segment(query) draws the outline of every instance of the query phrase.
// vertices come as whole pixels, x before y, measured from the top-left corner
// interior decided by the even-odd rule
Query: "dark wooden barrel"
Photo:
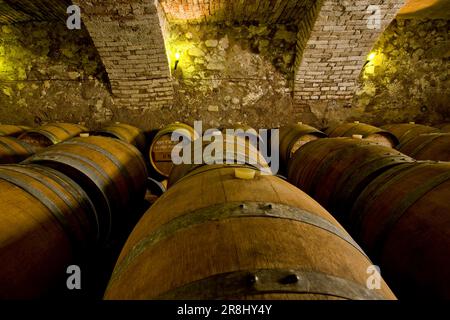
[[[52,123],[33,129],[29,130],[21,135],[18,138],[30,144],[40,148],[44,148],[61,142],[77,136],[82,133],[89,130],[83,126],[77,124],[65,123]]]
[[[405,162],[411,162],[415,160],[396,150],[367,140],[347,138],[325,138],[308,143],[299,149],[290,162],[288,177],[288,181],[295,185],[310,195],[333,214],[340,222],[344,224],[356,198],[375,177],[387,169]]]
[[[30,129],[29,127],[17,125],[0,124],[0,136],[11,136],[16,137],[25,132],[25,131]]]
[[[450,133],[431,133],[429,134],[422,134],[410,139],[403,143],[398,146],[398,150],[418,160],[450,161]]]
[[[161,195],[165,193],[167,189],[167,180],[161,181],[159,181],[150,177],[149,177],[147,181],[147,188],[146,192],[145,199],[146,202],[151,205],[158,200]]]
[[[365,247],[369,254],[381,267],[381,271],[400,298],[441,299],[450,300],[450,292],[450,163],[422,163],[405,163],[390,169],[372,181],[356,201],[351,217],[353,234],[360,240],[360,244]]]
[[[133,231],[122,250],[105,294],[105,299],[378,299],[392,299],[396,298],[383,281],[380,290],[368,290],[366,284],[368,267],[372,264],[358,246],[326,210],[300,190],[275,176],[263,175],[256,171],[253,179],[238,179],[234,167],[222,167],[185,178],[170,189],[150,208]]]
[[[168,180],[168,188],[172,186],[185,176],[191,174],[192,172],[196,173],[200,170],[209,170],[213,168],[221,167],[224,164],[237,165],[238,167],[245,164],[248,167],[263,171],[267,174],[272,174],[271,169],[263,154],[260,153],[258,148],[256,147],[243,137],[238,135],[222,134],[219,130],[215,133],[220,136],[222,140],[222,157],[220,157],[222,163],[213,162],[214,159],[207,158],[204,153],[200,153],[205,156],[203,156],[200,163],[183,164],[174,166]],[[197,150],[200,152],[204,151],[210,143],[206,141],[201,144],[193,145],[192,148],[193,153]],[[205,139],[209,140],[208,135],[205,133]],[[194,159],[194,155],[192,154],[191,159]],[[215,153],[213,155],[215,158]]]
[[[141,152],[145,152],[146,146],[146,139],[143,131],[137,127],[127,124],[119,123],[115,123],[115,124],[108,126],[97,131],[93,134],[115,138],[131,144],[138,148]]]
[[[446,124],[442,124],[438,126],[439,128],[442,132],[446,132],[450,133],[450,123],[444,123]]]
[[[423,125],[412,123],[406,123],[402,124],[390,124],[382,126],[381,128],[386,130],[390,132],[395,135],[401,144],[405,143],[410,139],[426,133],[439,133],[440,131],[439,129]]]
[[[13,137],[6,136],[2,136],[0,139],[0,164],[7,164],[16,163],[20,162],[24,160],[35,153],[35,148],[25,142]]]
[[[21,299],[36,298],[46,294],[53,288],[65,282],[66,268],[73,263],[79,254],[85,253],[88,248],[94,244],[98,236],[98,222],[96,210],[85,192],[70,178],[54,170],[34,165],[2,165],[0,171],[0,299]]]
[[[326,134],[313,127],[300,123],[280,128],[279,142],[280,162],[281,168],[287,169],[290,160],[294,154],[300,147],[309,142],[315,140],[326,137],[328,136]]]
[[[167,191],[167,181],[159,181],[150,177],[148,178],[147,179],[147,190],[151,192],[153,195],[160,196]]]
[[[363,139],[375,142],[390,147],[395,147],[399,142],[396,136],[388,131],[383,129],[372,126],[364,123],[355,122],[353,123],[346,123],[339,125],[335,127],[328,128],[325,132],[329,137],[351,137],[355,135],[361,135]]]
[[[26,160],[26,163],[35,163],[51,167],[67,175],[81,185],[91,198],[101,216],[102,238],[107,239],[113,226],[113,231],[121,229],[121,222],[127,221],[126,209],[134,206],[144,199],[146,187],[147,173],[145,163],[140,152],[134,146],[119,140],[106,137],[93,136],[85,138],[74,138],[48,148]]]
[[[174,131],[179,130],[183,131],[186,139],[191,139],[192,142],[197,136],[193,128],[188,125],[179,122],[169,125],[158,132],[154,138],[150,146],[149,155],[150,163],[152,167],[157,173],[163,177],[167,178],[169,176],[172,169],[174,165],[171,158],[172,149],[180,142],[176,141],[171,141],[171,138]]]

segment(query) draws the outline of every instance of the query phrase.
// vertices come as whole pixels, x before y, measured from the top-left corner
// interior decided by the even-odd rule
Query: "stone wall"
[[[366,72],[361,73],[358,90],[353,103],[357,107],[350,119],[359,119],[377,124],[389,122],[402,122],[415,121],[419,123],[438,123],[450,120],[450,20],[395,20],[374,47],[373,51],[376,55],[373,73],[369,72],[370,64],[366,66]]]
[[[171,67],[174,68],[176,61],[175,57],[178,51],[180,58],[176,71],[172,73],[177,80],[175,86],[176,96],[175,111],[183,121],[201,120],[212,126],[223,126],[241,122],[254,126],[276,126],[292,115],[291,85],[293,77],[293,70],[297,29],[295,25],[237,24],[225,24],[173,25],[170,33],[171,37],[169,42]]]
[[[97,126],[99,122],[108,121],[112,116],[112,102],[107,85],[106,74],[94,46],[85,30],[68,30],[64,23],[26,23],[0,26],[0,123],[21,123],[29,125],[36,125],[51,121],[65,121],[81,123],[91,126]]]

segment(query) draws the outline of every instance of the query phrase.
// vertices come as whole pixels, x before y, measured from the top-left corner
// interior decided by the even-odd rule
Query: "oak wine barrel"
[[[444,132],[450,133],[450,123],[444,123],[446,124],[442,124],[438,126],[441,131]]]
[[[133,145],[142,152],[144,152],[146,148],[146,139],[143,131],[137,127],[127,124],[119,123],[115,123],[115,124],[108,126],[97,131],[93,134],[109,137],[116,138],[125,142],[129,143]]]
[[[232,125],[231,128],[224,128],[220,131],[225,135],[231,133],[226,131],[229,130],[234,130],[234,134],[237,135],[239,132],[239,136],[243,136],[244,133],[246,136],[247,141],[251,142],[255,148],[259,148],[260,149],[270,144],[270,136],[265,137],[266,139],[263,138],[256,129],[245,124],[239,123]],[[242,130],[243,134],[241,132]]]
[[[172,134],[175,131],[183,132],[184,136],[192,141],[197,138],[197,134],[192,127],[189,126],[189,125],[177,122],[178,123],[171,124],[159,131],[154,138],[150,146],[149,155],[150,163],[155,172],[165,178],[169,176],[172,169],[174,165],[171,158],[172,149],[180,142],[171,140]]]
[[[108,239],[112,228],[114,232],[121,228],[121,223],[127,221],[126,211],[143,200],[145,195],[147,174],[145,163],[140,152],[133,146],[120,140],[97,136],[74,138],[48,148],[26,160],[25,163],[35,163],[50,167],[59,171],[70,177],[82,186],[94,203],[98,212],[102,213],[100,217],[100,225],[102,229],[102,239]]]
[[[153,178],[149,177],[147,179],[147,190],[151,192],[153,195],[160,196],[167,190],[167,181],[159,181]]]
[[[229,135],[219,131],[212,133],[210,138],[205,132],[204,136],[206,140],[202,144],[198,143],[191,146],[192,153],[191,157],[194,161],[194,154],[197,150],[202,156],[201,163],[194,163],[193,160],[191,164],[174,166],[168,180],[168,188],[172,186],[185,176],[193,172],[195,173],[201,171],[213,169],[222,166],[222,164],[227,164],[241,166],[244,164],[260,171],[264,171],[267,174],[272,174],[271,169],[263,154],[260,153],[259,149],[252,144],[246,139],[239,135]],[[221,137],[222,144],[218,151],[222,153],[221,157],[216,158],[216,152],[213,153],[213,159],[207,157],[204,152],[210,143],[209,140],[213,142],[214,138],[212,138],[215,134]],[[222,163],[214,162],[220,159]]]
[[[423,125],[412,123],[404,123],[400,124],[390,124],[382,126],[381,128],[386,130],[390,132],[398,138],[400,144],[406,143],[410,139],[426,133],[437,133],[441,131],[439,129]]]
[[[294,154],[300,147],[309,142],[318,139],[327,137],[326,134],[313,127],[303,124],[300,123],[280,128],[279,147],[281,168],[284,168],[286,172],[290,160]]]
[[[344,225],[355,200],[368,184],[378,175],[392,167],[407,162],[415,161],[396,150],[367,140],[347,138],[325,138],[308,143],[299,149],[290,162],[288,176],[288,181],[295,185],[310,195],[335,216]]]
[[[16,137],[25,132],[25,131],[30,129],[30,128],[26,126],[16,125],[0,124],[0,136],[9,136]]]
[[[5,164],[18,163],[24,160],[35,153],[36,151],[34,147],[30,145],[23,141],[13,137],[7,136],[0,136],[0,164]]]
[[[402,164],[388,170],[371,182],[357,200],[350,217],[352,224],[353,235],[359,239],[361,244],[380,267],[383,274],[391,286],[400,297],[420,299],[450,299],[450,201],[448,200],[450,192],[450,163],[419,162]]]
[[[450,133],[432,133],[428,134],[422,134],[418,136],[412,138],[403,143],[398,146],[398,150],[418,160],[450,161]]]
[[[328,128],[325,132],[329,137],[351,137],[355,135],[361,135],[363,139],[379,143],[388,147],[395,147],[399,142],[396,136],[388,131],[383,129],[372,126],[364,123],[355,122],[353,123],[346,123],[339,125],[335,127]]]
[[[66,268],[71,264],[93,244],[98,237],[98,219],[96,210],[86,193],[70,178],[52,169],[34,165],[1,165],[0,171],[0,299],[25,299],[41,297],[46,294],[61,281],[65,284]]]
[[[20,135],[19,139],[24,141],[32,145],[40,148],[44,148],[61,142],[77,136],[82,133],[89,130],[83,126],[77,124],[65,123],[52,123],[33,129],[29,130],[21,135]]]
[[[119,257],[105,294],[105,299],[179,299],[183,300],[204,299],[396,299],[383,280],[380,290],[367,290],[367,269],[372,263],[338,223],[316,202],[300,190],[275,176],[263,175],[255,171],[253,179],[236,178],[238,168],[224,166],[186,177],[171,188],[147,211],[128,239]]]

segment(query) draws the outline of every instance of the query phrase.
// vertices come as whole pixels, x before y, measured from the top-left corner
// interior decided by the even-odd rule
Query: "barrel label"
[[[157,162],[171,162],[171,153],[177,142],[172,141],[171,142],[170,137],[163,137],[154,144],[154,147],[152,151],[153,159]]]

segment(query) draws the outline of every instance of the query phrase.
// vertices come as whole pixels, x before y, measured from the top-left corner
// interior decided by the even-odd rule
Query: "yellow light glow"
[[[383,54],[377,51],[374,51],[369,54],[367,58],[367,62],[364,67],[364,70],[363,75],[365,79],[368,79],[370,75],[371,76],[375,74],[375,67],[379,67],[382,64],[383,60]]]
[[[180,52],[176,52],[175,57],[175,58],[177,61],[180,60],[181,55]]]
[[[367,66],[365,70],[365,73],[368,75],[373,75],[375,72],[375,68],[372,64],[371,66]]]
[[[434,6],[438,3],[438,0],[408,0],[402,8],[400,9],[399,14],[408,14],[417,12],[426,9],[430,8]]]

